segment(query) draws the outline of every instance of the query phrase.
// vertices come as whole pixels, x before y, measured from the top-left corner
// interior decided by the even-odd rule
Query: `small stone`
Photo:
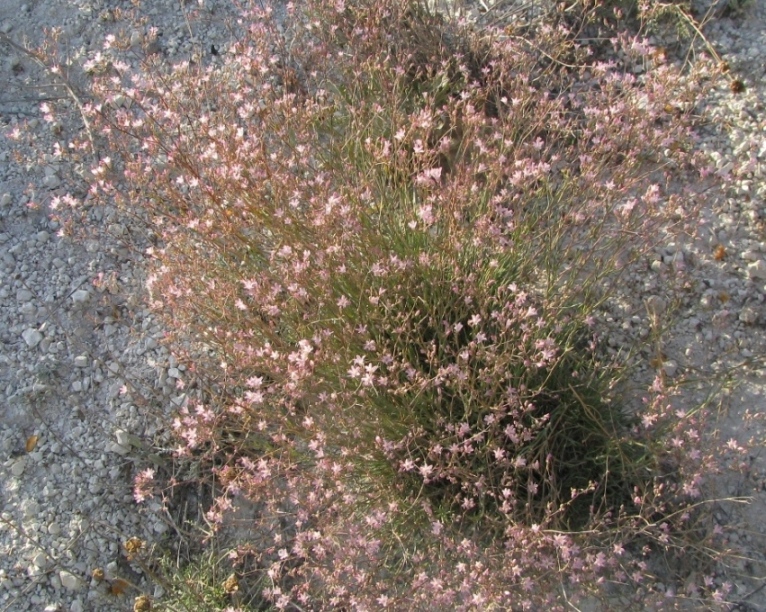
[[[88,367],[89,363],[89,359],[87,355],[80,355],[75,357],[74,362],[75,366],[80,368],[84,368]]]
[[[22,337],[29,348],[34,348],[40,343],[43,338],[42,334],[38,330],[31,328],[29,328],[22,333]]]
[[[109,580],[116,578],[119,573],[119,567],[116,562],[112,561],[107,564],[105,569],[106,576]]]
[[[56,174],[52,174],[44,177],[42,181],[43,185],[44,185],[50,189],[55,189],[61,185],[61,180]]]
[[[746,306],[741,311],[738,317],[741,322],[748,324],[752,324],[756,322],[758,318],[758,314],[753,308]]]
[[[127,455],[130,451],[130,449],[120,445],[116,443],[111,443],[108,448],[109,451],[117,454],[121,456]]]
[[[32,519],[36,518],[39,512],[39,504],[34,500],[25,500],[21,505],[22,512],[25,519]]]
[[[80,580],[76,576],[69,572],[65,570],[61,570],[59,573],[59,578],[63,587],[69,590],[75,591],[80,589],[81,585]]]
[[[673,255],[672,264],[674,270],[678,272],[684,271],[687,267],[687,264],[685,254],[679,250]]]
[[[45,553],[41,552],[37,552],[34,556],[32,560],[33,565],[39,569],[45,569],[48,564],[48,557]]]
[[[11,473],[14,477],[18,477],[22,475],[25,469],[26,465],[26,460],[22,457],[13,464],[11,468]]]
[[[724,309],[715,313],[712,318],[712,322],[714,326],[719,327],[723,326],[728,320],[730,316],[730,312]]]
[[[175,367],[172,367],[168,369],[167,374],[169,378],[177,379],[181,377],[179,369]]]
[[[115,436],[119,445],[126,447],[130,447],[130,437],[129,433],[121,429],[117,429],[115,432]]]
[[[116,223],[108,225],[108,231],[114,236],[122,236],[126,233],[126,229],[124,225]]]
[[[143,41],[143,35],[141,31],[137,30],[133,30],[130,35],[130,46],[134,48],[140,46]]]
[[[114,96],[112,100],[112,104],[114,108],[118,108],[127,107],[127,105],[126,100],[124,96],[118,94]]]
[[[755,262],[748,265],[747,268],[748,277],[751,279],[766,279],[766,262],[763,260],[759,260]]]
[[[677,373],[678,367],[677,362],[670,360],[663,362],[662,368],[665,375],[669,377],[673,377]]]
[[[183,407],[186,402],[187,398],[187,394],[179,394],[181,395],[175,397],[171,397],[170,400],[175,406],[179,408]]]
[[[50,238],[50,234],[46,231],[41,231],[37,233],[35,237],[38,243],[44,244],[47,243]]]
[[[69,608],[70,612],[83,612],[84,608],[83,606],[83,602],[79,599],[75,599],[72,603]]]
[[[17,301],[22,302],[27,302],[33,298],[33,293],[26,289],[18,289],[16,296]]]
[[[0,206],[5,207],[10,205],[12,201],[12,197],[11,194],[6,192],[1,196],[0,197]]]
[[[88,302],[90,298],[90,292],[82,289],[78,289],[72,293],[71,297],[72,301],[76,304],[83,304]]]
[[[711,292],[707,292],[701,296],[700,301],[700,305],[703,309],[708,310],[714,305],[715,299],[715,294]]]

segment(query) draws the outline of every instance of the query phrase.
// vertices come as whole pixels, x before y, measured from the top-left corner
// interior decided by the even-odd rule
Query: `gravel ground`
[[[133,596],[108,594],[109,581],[97,582],[90,577],[93,569],[104,568],[107,578],[121,576],[140,583],[142,579],[125,561],[120,544],[132,535],[156,542],[169,534],[169,522],[156,507],[138,508],[132,500],[131,479],[148,444],[163,444],[163,427],[174,406],[184,401],[174,386],[183,369],[160,344],[164,332],[142,304],[142,262],[137,254],[147,239],[139,226],[112,210],[90,209],[87,240],[74,241],[57,235],[61,228],[48,215],[55,196],[86,194],[79,168],[57,163],[53,147],[82,126],[75,108],[66,122],[49,124],[41,120],[40,101],[67,95],[31,57],[0,40],[0,132],[7,133],[27,121],[30,136],[13,145],[0,139],[0,611],[129,610]],[[700,146],[719,153],[719,168],[736,174],[736,192],[706,211],[702,239],[688,245],[668,244],[655,257],[647,271],[630,277],[628,301],[614,306],[615,346],[649,327],[646,303],[663,304],[663,278],[675,271],[689,275],[691,289],[665,346],[662,366],[670,377],[692,368],[710,374],[734,368],[739,385],[728,397],[729,415],[723,425],[731,436],[743,440],[758,432],[742,418],[746,409],[763,410],[766,382],[760,369],[766,354],[766,199],[766,1],[752,0],[737,10],[727,10],[704,31],[745,87],[737,93],[723,81],[706,109],[713,121],[704,131]],[[19,7],[18,0],[0,0],[0,32],[19,45],[41,43],[43,28],[61,28],[59,43],[77,66],[100,49],[102,37],[116,28],[115,17],[132,6],[119,0],[31,0]],[[159,27],[158,49],[170,60],[226,47],[236,12],[233,1],[205,0],[194,6],[172,0],[152,0],[145,12],[149,23],[136,23],[128,33],[139,42],[150,24]],[[742,521],[735,538],[754,558],[764,560],[766,457],[753,453],[749,478],[721,483],[726,493],[752,496],[752,503],[727,520]],[[735,580],[735,597],[757,610],[766,610],[766,597],[755,577]],[[503,1],[486,17],[510,19],[511,4]],[[39,163],[18,162],[13,152],[39,157]],[[78,71],[72,68],[69,79],[76,84]]]

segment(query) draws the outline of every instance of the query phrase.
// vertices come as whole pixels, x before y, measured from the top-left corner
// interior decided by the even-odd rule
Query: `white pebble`
[[[65,570],[61,570],[59,573],[59,578],[63,587],[69,590],[75,591],[80,589],[81,585],[80,580],[76,576],[69,572]]]
[[[74,362],[75,366],[81,368],[83,368],[88,367],[89,363],[89,359],[87,355],[80,355],[75,357]]]
[[[33,565],[39,569],[45,569],[48,564],[48,559],[47,555],[43,552],[37,552],[34,556],[32,560]]]
[[[35,348],[40,342],[43,338],[42,334],[38,330],[31,328],[29,328],[22,333],[22,337],[29,348]]]

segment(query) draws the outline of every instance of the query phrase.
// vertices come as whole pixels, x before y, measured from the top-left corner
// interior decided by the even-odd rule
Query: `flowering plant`
[[[642,421],[620,401],[620,364],[606,357],[598,341],[600,309],[656,240],[692,225],[696,192],[676,179],[710,174],[692,147],[692,112],[700,91],[696,78],[665,63],[641,37],[622,35],[611,40],[617,60],[599,60],[564,26],[540,26],[533,43],[510,30],[476,33],[412,3],[395,0],[347,3],[312,0],[288,9],[292,25],[283,33],[270,9],[254,9],[243,17],[244,34],[220,60],[165,67],[148,56],[138,68],[114,58],[106,71],[93,64],[95,103],[85,110],[95,131],[115,152],[92,169],[92,193],[150,217],[158,243],[148,251],[156,263],[147,283],[153,308],[166,314],[179,355],[209,385],[174,420],[179,455],[209,462],[221,491],[206,516],[220,530],[243,503],[255,504],[258,546],[240,544],[231,558],[270,584],[262,593],[280,609],[312,603],[319,608],[436,605],[481,609],[510,606],[521,592],[523,607],[554,603],[559,596],[542,586],[568,572],[573,583],[640,582],[649,570],[637,542],[670,543],[676,527],[684,529],[696,518],[692,509],[707,456],[665,451],[667,438],[693,443],[674,423],[663,379],[658,379]],[[135,490],[139,502],[154,490],[154,473],[144,471]],[[625,69],[633,62],[650,68],[640,79]],[[387,579],[393,571],[404,577],[415,593]]]

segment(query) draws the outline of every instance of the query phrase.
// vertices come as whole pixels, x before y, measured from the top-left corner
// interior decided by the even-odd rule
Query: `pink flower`
[[[424,205],[419,208],[417,214],[426,226],[430,226],[434,223],[435,219],[433,212],[433,209],[431,205]]]
[[[142,503],[147,497],[152,495],[153,481],[155,473],[155,469],[147,468],[137,475],[134,481],[134,498],[137,503]]]
[[[263,377],[251,377],[246,381],[246,385],[250,388],[252,389],[256,389],[260,388],[263,382]]]
[[[252,404],[260,404],[263,402],[264,396],[261,391],[245,391],[245,397],[248,402]]]

